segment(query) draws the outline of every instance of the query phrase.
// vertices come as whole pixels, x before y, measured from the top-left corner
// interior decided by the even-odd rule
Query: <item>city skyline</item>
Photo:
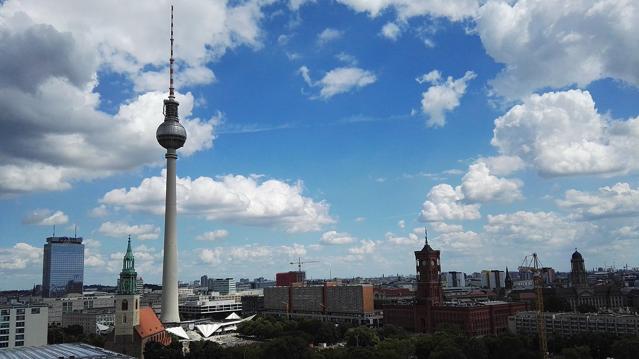
[[[633,251],[638,239],[639,190],[636,175],[639,71],[633,37],[639,11],[636,4],[582,2],[565,7],[523,0],[512,2],[467,0],[447,7],[445,0],[416,4],[404,1],[368,2],[341,0],[336,2],[255,0],[238,3],[198,2],[176,3],[176,95],[189,140],[179,152],[177,173],[179,280],[191,281],[206,273],[216,278],[269,277],[293,269],[297,257],[320,261],[305,267],[308,278],[371,276],[396,273],[415,274],[412,253],[423,245],[423,227],[428,227],[430,246],[442,251],[442,271],[476,272],[485,269],[515,269],[533,251],[540,255],[543,265],[567,272],[575,246],[584,256],[586,269],[609,265],[638,267]],[[42,282],[43,244],[56,225],[56,235],[84,237],[85,284],[115,284],[128,234],[132,236],[138,274],[148,283],[161,283],[164,192],[163,151],[154,139],[168,82],[168,2],[139,2],[124,9],[109,2],[78,7],[71,1],[58,3],[5,1],[0,8],[1,27],[7,32],[0,45],[10,56],[0,68],[6,138],[0,168],[0,224],[3,229],[0,254],[1,289],[27,289]]]

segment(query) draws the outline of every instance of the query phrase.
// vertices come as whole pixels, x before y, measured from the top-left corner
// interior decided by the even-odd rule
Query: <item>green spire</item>
[[[123,259],[123,264],[122,271],[125,272],[135,272],[134,261],[135,263],[135,261],[131,246],[131,239],[129,234],[128,242],[127,251]]]
[[[120,274],[120,278],[118,288],[118,294],[135,294],[136,290],[136,283],[137,275],[134,263],[135,261],[131,246],[131,239],[129,234],[128,240],[127,251],[123,259],[123,265],[122,270]]]

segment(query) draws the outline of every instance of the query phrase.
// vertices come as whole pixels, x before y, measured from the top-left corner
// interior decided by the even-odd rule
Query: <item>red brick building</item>
[[[498,334],[507,331],[508,316],[527,309],[527,304],[496,301],[457,304],[444,302],[440,280],[441,267],[440,262],[440,251],[430,248],[426,238],[426,243],[422,249],[415,252],[417,276],[417,289],[415,301],[409,304],[392,304],[383,306],[384,316],[384,323],[400,326],[413,331],[431,333],[440,325],[445,324],[457,325],[469,335],[473,336],[478,335]]]
[[[276,273],[276,286],[291,286],[297,283],[303,283],[305,280],[305,271],[290,271],[286,272]]]

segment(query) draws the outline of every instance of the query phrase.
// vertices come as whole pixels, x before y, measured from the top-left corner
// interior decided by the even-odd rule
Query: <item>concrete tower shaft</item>
[[[169,98],[164,100],[164,122],[157,128],[156,137],[160,145],[167,150],[165,157],[167,161],[166,182],[165,213],[164,246],[162,289],[162,302],[161,323],[180,323],[178,303],[178,276],[177,253],[177,228],[176,219],[177,215],[176,204],[176,165],[177,155],[176,150],[184,145],[187,136],[184,127],[179,123],[178,114],[179,103],[174,99],[173,74],[173,6],[171,6],[171,52],[169,64],[170,70]]]

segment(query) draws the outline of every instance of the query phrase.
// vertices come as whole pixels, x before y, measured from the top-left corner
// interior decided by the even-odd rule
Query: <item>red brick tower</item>
[[[425,246],[419,251],[415,251],[417,278],[416,309],[416,328],[418,332],[432,332],[431,308],[435,306],[440,306],[443,302],[443,295],[440,280],[441,269],[440,264],[440,251],[432,249],[428,243],[427,236],[427,232],[425,229]]]

